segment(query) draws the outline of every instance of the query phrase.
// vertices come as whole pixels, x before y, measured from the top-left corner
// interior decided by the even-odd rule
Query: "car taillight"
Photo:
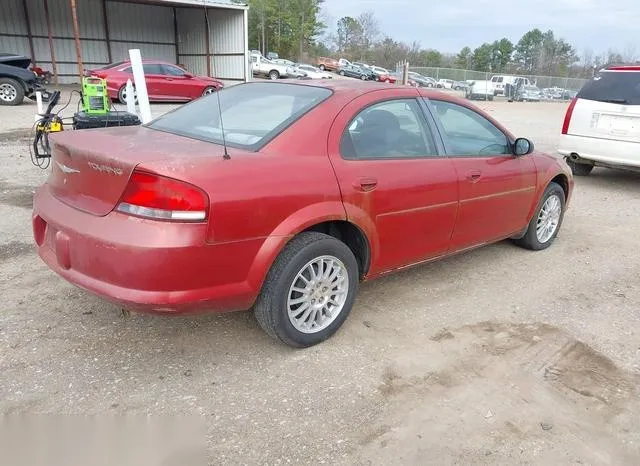
[[[577,97],[573,99],[572,99],[567,110],[564,120],[562,128],[562,134],[565,135],[569,132],[568,131],[575,106],[577,102]]]
[[[209,200],[207,195],[197,187],[181,181],[141,171],[134,171],[117,208],[119,212],[152,219],[197,222],[201,222],[207,218]]]

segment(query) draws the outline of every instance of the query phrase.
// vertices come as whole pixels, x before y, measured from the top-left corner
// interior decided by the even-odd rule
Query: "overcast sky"
[[[473,49],[483,43],[506,37],[516,43],[525,32],[535,27],[542,30],[553,29],[557,37],[563,37],[577,48],[579,56],[586,47],[593,49],[596,54],[606,52],[609,47],[615,48],[622,54],[627,47],[635,47],[635,53],[640,56],[640,0],[609,0],[609,7],[605,0],[513,0],[509,2],[497,0],[388,0],[325,0],[325,10],[333,30],[338,19],[344,16],[356,16],[364,10],[373,10],[380,24],[382,32],[396,39],[408,42],[419,40],[423,47],[437,49],[443,52],[456,52],[467,45]],[[511,12],[505,12],[505,6],[511,3]]]

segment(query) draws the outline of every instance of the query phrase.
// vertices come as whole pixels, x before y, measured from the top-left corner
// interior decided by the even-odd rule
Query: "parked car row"
[[[365,80],[369,80],[390,83],[396,83],[399,77],[387,69],[378,66],[365,64],[360,62],[350,62],[349,60],[342,58],[338,60],[326,57],[318,57],[316,60],[317,66],[322,70],[334,71],[342,76],[350,77]]]

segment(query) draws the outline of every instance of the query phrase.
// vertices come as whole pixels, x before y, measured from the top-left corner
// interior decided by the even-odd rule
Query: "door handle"
[[[475,170],[471,170],[473,171],[467,172],[466,176],[467,180],[468,180],[474,183],[478,181],[481,177],[482,174],[481,171]]]
[[[361,178],[354,182],[354,187],[358,190],[364,192],[368,192],[372,191],[376,188],[378,183],[377,179],[373,178]]]

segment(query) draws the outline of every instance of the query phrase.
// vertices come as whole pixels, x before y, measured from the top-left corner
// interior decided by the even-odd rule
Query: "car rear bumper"
[[[640,167],[640,142],[634,142],[570,135],[562,135],[560,141],[558,152],[562,155],[566,157],[576,154],[583,159],[599,163],[618,166]]]
[[[93,216],[66,205],[54,197],[45,183],[35,194],[32,220],[34,237],[39,255],[50,268],[71,283],[125,308],[152,313],[179,314],[203,312],[222,312],[249,309],[259,292],[259,286],[250,284],[247,276],[265,239],[260,239],[220,244],[209,244],[205,242],[207,224],[196,224],[160,222],[136,218],[115,212],[102,217]]]

